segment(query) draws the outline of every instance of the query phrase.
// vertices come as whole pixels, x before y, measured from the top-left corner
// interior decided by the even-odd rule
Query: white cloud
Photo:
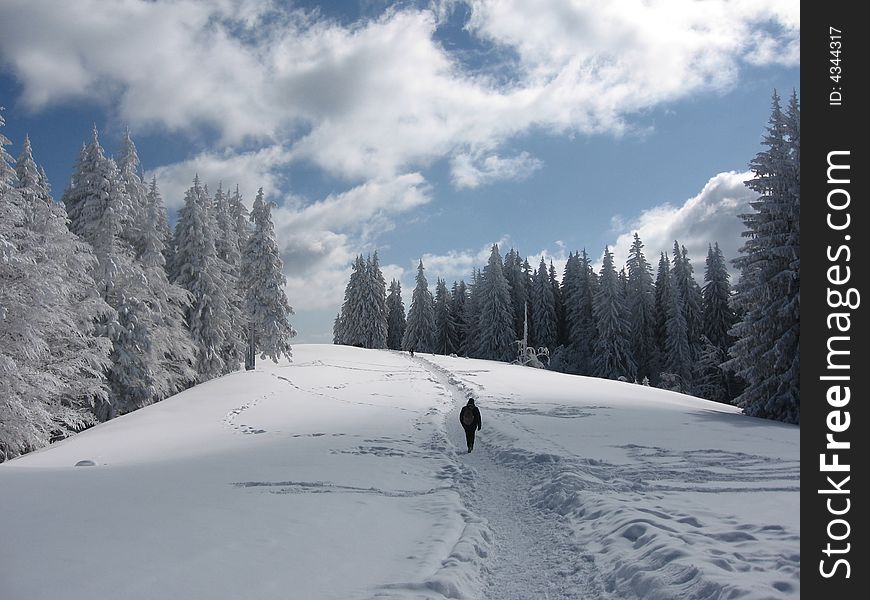
[[[446,6],[389,8],[379,18],[345,25],[276,3],[233,0],[150,2],[139,0],[57,2],[48,0],[5,0],[0,7],[0,52],[4,65],[21,81],[24,103],[35,109],[72,98],[84,98],[118,107],[116,117],[138,127],[156,124],[172,130],[198,132],[205,125],[219,132],[225,145],[255,141],[289,147],[294,160],[310,160],[331,174],[354,181],[392,177],[445,157],[453,161],[456,185],[471,187],[504,178],[525,177],[540,165],[525,152],[504,159],[498,149],[507,141],[536,127],[558,132],[623,132],[630,115],[665,102],[733,86],[744,62],[797,64],[799,43],[799,4],[790,0],[682,1],[468,0],[472,17],[465,29],[483,41],[513,52],[515,76],[503,81],[470,72],[435,36]]]
[[[686,247],[697,279],[703,281],[705,261],[709,244],[717,242],[727,260],[735,258],[743,241],[741,237],[744,226],[738,215],[752,211],[749,202],[758,196],[742,183],[751,178],[753,173],[731,171],[718,174],[710,179],[699,194],[687,200],[680,206],[664,204],[645,211],[629,224],[611,247],[614,254],[614,261],[618,268],[625,263],[636,231],[644,245],[644,253],[655,271],[661,251],[671,253],[675,239]],[[738,274],[733,269],[729,269],[736,280]]]
[[[542,166],[541,161],[525,152],[521,152],[518,156],[503,158],[497,155],[490,155],[482,156],[465,153],[455,155],[451,161],[451,172],[454,184],[458,188],[475,188],[495,181],[506,180],[522,180],[527,178]]]

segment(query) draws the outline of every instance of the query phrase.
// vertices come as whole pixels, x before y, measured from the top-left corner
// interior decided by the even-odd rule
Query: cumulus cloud
[[[752,211],[749,202],[758,196],[743,184],[752,177],[752,173],[728,171],[712,177],[697,195],[688,199],[681,205],[664,204],[644,211],[626,227],[611,247],[616,265],[624,265],[636,231],[645,247],[644,252],[655,271],[660,251],[671,253],[675,239],[686,248],[692,261],[696,278],[702,282],[708,245],[717,242],[727,260],[735,258],[743,241],[741,237],[744,227],[739,215]],[[736,278],[737,273],[732,273],[732,277]]]
[[[205,125],[219,132],[226,145],[255,141],[292,147],[293,157],[312,161],[331,174],[355,181],[412,171],[442,157],[453,161],[455,184],[464,188],[528,174],[540,165],[526,153],[504,159],[497,152],[504,143],[536,126],[558,132],[623,132],[629,115],[665,102],[733,85],[744,62],[797,64],[799,41],[799,6],[790,0],[573,2],[566,0],[468,0],[471,16],[465,30],[485,43],[511,50],[515,76],[502,80],[471,72],[435,37],[446,6],[390,8],[376,18],[345,25],[281,3],[228,0],[153,2],[137,0],[57,2],[46,0],[6,0],[0,7],[0,52],[5,66],[21,81],[24,103],[35,109],[71,98],[84,98],[117,106],[118,116],[135,127],[154,123],[170,130],[195,131]]]

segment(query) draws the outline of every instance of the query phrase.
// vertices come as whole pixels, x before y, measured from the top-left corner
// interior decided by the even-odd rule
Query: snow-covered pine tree
[[[109,374],[109,382],[113,397],[115,410],[121,414],[152,403],[156,395],[155,377],[149,360],[153,351],[149,329],[143,319],[149,311],[147,306],[134,296],[121,295],[116,309],[118,316],[118,327],[113,339],[113,347],[110,357],[112,365]]]
[[[428,283],[425,277],[423,264],[421,259],[418,266],[418,272],[416,278],[416,285],[412,295],[412,301],[407,318],[405,331],[402,342],[402,349],[418,352],[433,352],[435,344],[435,327],[433,297],[428,288]]]
[[[32,156],[32,148],[29,136],[25,135],[21,153],[15,167],[15,171],[17,178],[16,188],[24,198],[24,206],[28,219],[32,218],[32,212],[39,210],[39,203],[48,204],[52,201],[47,185],[47,181],[41,173]]]
[[[557,276],[556,269],[551,259],[549,266],[548,276],[552,291],[556,317],[557,345],[566,344],[569,334],[566,323],[566,319],[564,301],[562,297],[561,286]]]
[[[387,347],[388,325],[388,313],[386,303],[386,284],[379,263],[378,254],[376,250],[371,257],[366,260],[366,266],[364,282],[362,306],[365,312],[362,316],[362,322],[365,333],[365,347],[381,349]]]
[[[71,182],[62,199],[66,207],[70,221],[69,226],[72,231],[91,245],[99,262],[98,270],[94,274],[101,296],[114,306],[118,304],[124,289],[124,283],[118,280],[127,274],[121,266],[128,266],[132,258],[132,251],[128,252],[121,238],[123,215],[129,214],[129,203],[115,162],[106,157],[98,139],[98,132],[94,126],[91,143],[85,146],[75,167]]]
[[[163,247],[164,267],[168,276],[169,265],[172,264],[174,251],[173,248],[173,237],[168,222],[167,212],[161,195],[158,188],[156,176],[153,176],[149,185],[148,192],[146,196],[146,215],[153,215],[158,238]]]
[[[225,373],[235,371],[242,360],[247,346],[248,330],[248,320],[244,315],[244,290],[240,281],[241,255],[238,232],[230,210],[230,197],[222,188],[222,182],[220,182],[210,205],[211,221],[215,239],[215,252],[221,263],[229,310],[227,317],[231,325],[228,335],[221,348],[221,353],[225,366]]]
[[[655,355],[654,312],[654,291],[652,277],[652,270],[643,252],[644,246],[636,231],[627,262],[628,273],[627,282],[628,289],[627,294],[631,328],[632,356],[637,368],[637,380],[645,378],[653,379]]]
[[[668,312],[665,327],[666,338],[665,343],[665,350],[664,371],[673,377],[667,378],[669,390],[691,393],[693,386],[693,361],[689,341],[686,317],[685,303],[681,286],[677,284],[673,276],[666,284],[670,297],[667,307]]]
[[[565,313],[565,325],[568,336],[568,343],[572,342],[572,337],[571,332],[577,317],[577,307],[579,303],[579,268],[578,257],[573,252],[569,252],[565,265],[561,282],[561,291]]]
[[[358,255],[354,261],[349,279],[345,290],[344,299],[339,316],[337,334],[338,343],[352,346],[365,347],[366,341],[366,332],[363,320],[364,310],[362,305],[364,296],[365,281],[367,276],[367,267],[362,255]]]
[[[522,331],[525,318],[525,312],[526,302],[530,303],[530,291],[525,284],[525,275],[523,271],[523,260],[519,255],[519,253],[512,248],[505,257],[504,264],[504,274],[509,286],[511,298],[515,331]]]
[[[17,164],[18,178],[5,147],[10,142],[0,133],[0,250],[0,354],[0,462],[46,444],[53,438],[63,437],[94,423],[94,404],[109,399],[103,373],[108,366],[109,340],[95,334],[95,321],[108,319],[113,310],[96,294],[90,272],[96,263],[90,248],[67,229],[64,206],[52,202],[44,172],[35,165],[29,140],[25,144]],[[0,128],[5,123],[0,114]]]
[[[800,415],[799,372],[800,292],[800,142],[799,135],[800,109],[795,93],[790,101],[787,115],[782,112],[779,96],[774,91],[771,114],[763,142],[767,148],[755,156],[750,165],[755,177],[745,183],[760,196],[750,204],[754,212],[742,215],[747,240],[734,263],[741,271],[741,278],[736,287],[735,305],[744,311],[742,319],[730,332],[737,340],[730,350],[733,358],[724,365],[746,380],[746,389],[733,401],[749,415],[799,423]]]
[[[221,181],[219,182],[212,204],[216,226],[215,235],[215,248],[217,256],[238,273],[241,257],[241,248],[239,244],[239,238],[236,221],[230,211],[230,198],[228,193],[224,192]]]
[[[594,348],[593,365],[595,376],[612,379],[623,377],[629,381],[634,381],[636,367],[631,357],[630,344],[630,326],[628,318],[628,310],[622,298],[619,279],[614,266],[612,252],[606,246],[598,282],[598,289],[593,301],[593,314],[598,327],[598,334]]]
[[[251,213],[253,228],[246,242],[241,265],[241,285],[244,292],[244,310],[254,334],[256,349],[264,360],[268,356],[276,363],[281,356],[292,357],[290,341],[296,334],[287,318],[294,313],[285,294],[286,278],[283,272],[283,263],[276,241],[271,215],[272,202],[264,202],[263,188],[259,188]]]
[[[691,360],[695,362],[699,359],[703,327],[702,296],[700,287],[695,280],[691,263],[685,246],[680,246],[676,240],[674,246],[674,256],[672,270],[673,283],[679,287],[684,304],[684,316],[687,327],[687,338]]]
[[[122,324],[115,315],[101,324],[101,332],[113,342],[112,363],[108,373],[111,393],[110,402],[97,406],[97,417],[104,421],[160,399],[153,395],[157,387],[155,379],[157,357],[142,340],[151,339],[157,326],[156,315],[151,314],[153,302],[144,272],[130,238],[141,238],[141,232],[124,233],[133,226],[135,213],[121,173],[113,160],[105,156],[94,127],[91,142],[82,151],[70,184],[64,195],[64,204],[69,208],[70,229],[91,245],[98,262],[93,274],[97,290],[105,301],[117,311],[124,311]],[[134,336],[129,330],[133,327],[138,328]]]
[[[454,281],[451,291],[450,306],[450,312],[453,317],[455,326],[454,331],[455,337],[453,343],[456,353],[461,353],[465,342],[465,332],[467,328],[467,324],[465,320],[466,314],[465,305],[468,299],[468,292],[464,279],[458,282]]]
[[[238,185],[236,185],[235,191],[229,198],[229,213],[231,218],[235,224],[235,235],[230,239],[234,238],[238,244],[240,257],[251,231],[250,216],[241,196]]]
[[[542,255],[538,269],[534,272],[532,286],[532,300],[530,304],[530,317],[535,325],[533,338],[529,341],[533,347],[547,347],[550,351],[555,350],[558,340],[556,305],[552,287],[546,264]]]
[[[628,309],[628,279],[626,271],[624,267],[620,269],[618,276],[619,289],[621,300]]]
[[[137,257],[142,254],[144,243],[142,236],[142,232],[145,226],[144,220],[147,216],[148,190],[141,176],[141,165],[136,148],[128,127],[123,136],[117,162],[121,180],[128,200],[128,209],[122,219],[122,236],[134,249]]]
[[[185,312],[190,308],[192,296],[180,286],[170,283],[166,270],[164,225],[166,214],[157,189],[156,180],[152,180],[144,209],[145,213],[140,234],[143,245],[139,260],[144,271],[145,300],[149,307],[152,324],[150,334],[152,364],[151,368],[154,372],[154,400],[160,400],[185,389],[197,380],[195,365],[196,347],[185,324]]]
[[[478,269],[473,269],[471,277],[471,283],[468,287],[468,297],[464,305],[463,318],[465,325],[463,332],[463,343],[460,347],[462,355],[468,357],[477,357],[477,349],[476,344],[478,337],[478,332],[480,313],[480,305],[481,275]]]
[[[209,201],[197,175],[191,188],[186,191],[184,205],[179,212],[174,238],[175,258],[172,271],[173,282],[190,292],[193,302],[186,312],[186,320],[196,347],[196,367],[199,381],[206,381],[225,373],[226,366],[222,357],[222,346],[231,333],[233,324],[227,319],[229,301],[223,276],[222,264],[216,255],[214,237],[208,212]]]
[[[661,252],[657,272],[654,291],[653,327],[654,331],[654,363],[655,367],[650,378],[652,385],[659,386],[659,376],[667,360],[667,323],[670,312],[670,304],[672,300],[671,284],[671,266],[669,258],[665,252]]]
[[[487,265],[479,282],[479,312],[477,333],[478,337],[476,355],[481,358],[509,362],[516,357],[515,342],[517,338],[513,323],[513,313],[508,283],[504,276],[502,260],[498,249],[498,245],[494,243]]]
[[[572,346],[574,346],[576,354],[576,372],[582,375],[592,375],[594,371],[593,359],[598,336],[598,329],[594,315],[594,298],[598,291],[598,280],[594,272],[591,259],[584,248],[577,258],[578,263],[577,296],[578,303],[574,309],[574,320],[571,331]]]
[[[451,311],[451,303],[450,295],[447,289],[445,280],[438,278],[436,285],[436,292],[434,302],[435,336],[435,341],[434,352],[438,354],[447,355],[454,354],[457,349],[455,346],[456,337],[455,330],[455,323]]]
[[[401,283],[397,280],[392,278],[389,290],[389,294],[386,301],[388,315],[387,320],[388,331],[387,336],[387,347],[394,350],[400,350],[406,324],[405,310],[401,293]]]
[[[577,308],[579,304],[579,269],[578,256],[569,251],[561,281],[561,291],[564,309],[564,327],[567,338],[550,356],[549,369],[570,373],[577,373],[579,360],[577,348],[573,341],[572,331],[574,330],[577,317]]]
[[[727,269],[724,257],[717,243],[709,246],[706,260],[705,279],[705,284],[702,290],[703,320],[703,333],[709,341],[726,353],[732,342],[728,332],[736,322],[736,316],[731,305],[731,297],[730,276]]]

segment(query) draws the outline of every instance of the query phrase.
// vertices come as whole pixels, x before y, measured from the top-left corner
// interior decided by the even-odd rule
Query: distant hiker
[[[413,347],[409,349],[410,356],[413,357],[414,357],[414,349]]]
[[[469,397],[468,402],[462,409],[459,416],[460,422],[465,431],[468,449],[469,454],[472,451],[475,437],[475,432],[481,429],[481,417],[479,409],[475,405],[473,397]]]

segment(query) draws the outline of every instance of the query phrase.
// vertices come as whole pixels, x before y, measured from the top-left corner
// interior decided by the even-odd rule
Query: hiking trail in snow
[[[571,529],[558,514],[534,505],[531,490],[539,482],[541,471],[549,471],[546,464],[549,457],[529,456],[527,460],[503,460],[504,453],[499,453],[488,439],[486,410],[482,416],[483,430],[478,431],[474,451],[467,454],[464,432],[459,422],[459,411],[466,402],[469,393],[476,395],[469,385],[459,380],[447,371],[421,357],[416,360],[424,366],[449,390],[455,401],[455,407],[446,415],[446,427],[448,438],[455,448],[457,461],[471,470],[471,477],[462,479],[458,489],[464,504],[474,513],[488,522],[492,536],[490,554],[482,568],[485,597],[490,600],[573,599],[597,599],[611,597],[605,592],[592,554],[586,552],[571,536]]]

